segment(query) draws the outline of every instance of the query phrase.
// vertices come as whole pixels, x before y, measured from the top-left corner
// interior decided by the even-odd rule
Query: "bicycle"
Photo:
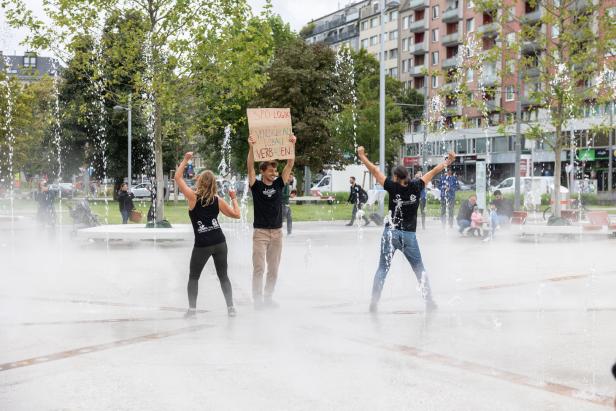
[[[562,218],[570,222],[580,221],[586,218],[586,214],[590,211],[581,201],[577,199],[569,200],[570,204],[570,208],[566,210],[561,210],[561,218]],[[543,220],[548,221],[553,215],[552,208],[552,204],[543,211]]]

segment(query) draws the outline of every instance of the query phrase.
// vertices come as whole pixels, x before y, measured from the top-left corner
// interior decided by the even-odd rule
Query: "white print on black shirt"
[[[219,224],[215,218],[213,219],[212,220],[212,226],[208,227],[204,226],[202,222],[199,219],[197,222],[198,227],[197,230],[200,234],[215,230],[220,228]]]
[[[412,194],[410,195],[410,199],[407,201],[403,201],[398,193],[397,195],[396,193],[396,198],[393,200],[397,207],[400,207],[404,205],[411,205],[417,202],[417,198],[416,195]]]
[[[277,190],[273,188],[269,189],[265,189],[263,192],[263,194],[269,198],[270,198],[275,194]]]

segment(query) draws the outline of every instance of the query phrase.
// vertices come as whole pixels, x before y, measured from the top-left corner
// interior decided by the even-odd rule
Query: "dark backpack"
[[[362,188],[361,188],[358,194],[358,199],[359,203],[364,204],[368,201],[368,193]]]

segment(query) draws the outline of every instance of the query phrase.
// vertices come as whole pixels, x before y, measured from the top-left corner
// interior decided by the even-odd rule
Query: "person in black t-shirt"
[[[207,169],[198,176],[194,192],[186,183],[183,178],[184,171],[193,154],[187,151],[181,164],[177,167],[174,179],[179,189],[184,195],[188,203],[189,213],[195,236],[195,240],[190,261],[190,272],[187,288],[189,307],[185,317],[194,317],[196,313],[196,303],[198,291],[198,282],[202,271],[209,258],[213,257],[216,270],[226,302],[229,317],[233,317],[237,314],[233,304],[231,284],[227,272],[227,248],[226,239],[218,221],[219,211],[231,218],[240,219],[240,210],[235,191],[230,190],[231,206],[222,198],[217,195],[216,179],[213,173]]]
[[[401,250],[410,264],[420,284],[420,288],[428,310],[436,309],[436,304],[432,297],[427,274],[424,267],[415,233],[417,222],[417,213],[421,197],[421,192],[434,176],[450,165],[455,159],[455,154],[451,151],[446,160],[429,171],[420,178],[411,180],[405,167],[398,166],[393,169],[393,178],[387,178],[382,174],[377,166],[370,162],[366,155],[363,147],[358,147],[358,157],[376,179],[377,183],[384,187],[389,195],[389,217],[381,241],[381,251],[379,265],[374,278],[370,312],[375,313],[377,309],[386,277],[396,250]]]
[[[278,175],[277,167],[278,163],[274,161],[261,162],[259,166],[261,179],[257,181],[254,165],[254,145],[257,141],[255,137],[251,135],[248,140],[249,148],[247,159],[247,165],[249,184],[252,194],[254,211],[253,236],[253,273],[252,290],[255,309],[268,308],[275,308],[279,306],[272,299],[277,279],[282,249],[282,233],[283,201],[282,194],[285,184],[291,183],[291,175],[295,159],[288,159],[281,176]],[[263,275],[267,266],[267,272],[265,288],[263,286]],[[289,140],[293,145],[296,141],[295,136],[290,136]]]
[[[366,192],[360,185],[356,183],[355,177],[350,177],[349,181],[350,185],[350,193],[347,202],[353,204],[352,216],[350,222],[345,225],[350,226],[354,224],[358,211],[362,209],[368,199],[368,196]],[[362,217],[366,225],[370,224],[370,220],[362,212]]]

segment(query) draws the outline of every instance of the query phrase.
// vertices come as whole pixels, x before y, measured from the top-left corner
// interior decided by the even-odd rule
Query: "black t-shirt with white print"
[[[253,227],[261,229],[278,229],[282,227],[282,192],[285,185],[282,177],[277,177],[270,186],[260,180],[256,180],[254,184],[250,187],[252,193],[254,209],[254,220]]]
[[[218,221],[219,209],[219,198],[215,196],[211,204],[204,205],[201,199],[198,198],[194,208],[189,210],[189,214],[193,228],[195,237],[194,247],[204,247],[216,245],[226,241],[225,237]]]
[[[390,224],[397,230],[416,232],[417,216],[417,212],[421,195],[421,192],[425,185],[422,179],[414,179],[408,182],[407,187],[395,182],[390,178],[386,178],[384,185],[384,189],[389,193],[389,208],[391,215]]]

